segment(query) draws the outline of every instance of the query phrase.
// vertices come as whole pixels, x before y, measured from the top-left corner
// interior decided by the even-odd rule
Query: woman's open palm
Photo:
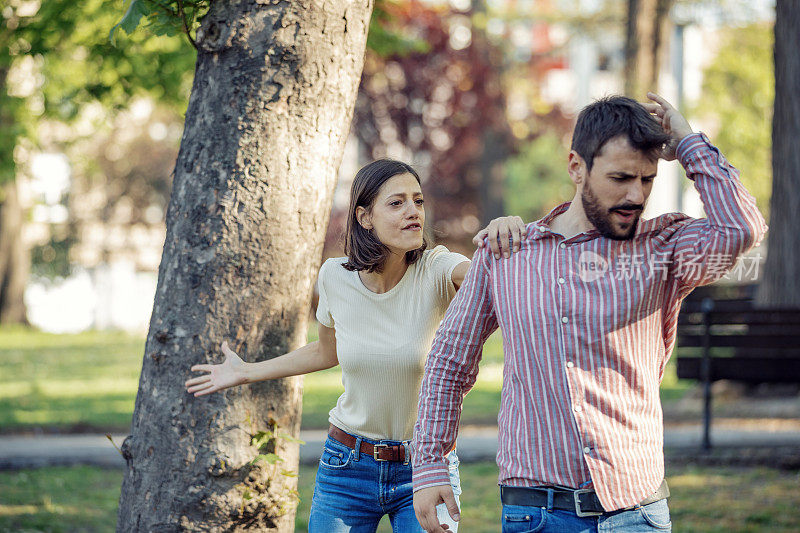
[[[207,374],[186,381],[185,385],[188,393],[192,393],[196,396],[207,395],[220,390],[246,383],[244,375],[244,368],[245,362],[234,352],[229,348],[225,340],[221,347],[223,352],[226,357],[223,363],[214,365],[210,364],[201,364],[192,366],[191,370],[197,372],[207,372]]]

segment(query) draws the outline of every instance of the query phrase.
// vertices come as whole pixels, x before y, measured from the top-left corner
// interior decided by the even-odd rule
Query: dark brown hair
[[[349,260],[342,265],[346,270],[355,271],[381,272],[390,251],[372,232],[361,226],[356,217],[357,207],[363,207],[369,211],[372,207],[380,187],[391,178],[397,175],[408,173],[415,177],[418,183],[421,183],[419,175],[411,166],[403,162],[389,159],[379,159],[364,166],[357,173],[352,184],[344,242],[344,250]],[[420,248],[407,252],[405,258],[408,265],[415,263],[429,244],[427,236],[423,236],[423,243]]]
[[[619,136],[625,136],[633,148],[646,154],[652,159],[658,159],[658,152],[670,138],[655,119],[641,104],[630,98],[622,96],[609,96],[598,100],[586,106],[579,114],[573,134],[571,149],[576,151],[586,163],[587,171],[591,171],[594,159],[600,152],[605,144],[612,139]]]

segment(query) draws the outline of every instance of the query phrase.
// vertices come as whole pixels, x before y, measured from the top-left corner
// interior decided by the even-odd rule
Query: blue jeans
[[[416,518],[413,507],[412,470],[409,457],[409,463],[377,461],[368,454],[358,453],[329,436],[326,440],[317,473],[309,520],[309,533],[374,533],[382,517],[388,514],[394,533],[424,533]],[[461,492],[458,468],[458,459],[454,451],[448,455],[451,485],[457,500]],[[457,531],[457,524],[447,517],[445,522],[446,509],[441,505],[437,509],[441,522],[450,525],[450,531]],[[398,444],[397,441],[362,439],[372,443]]]
[[[503,505],[502,513],[502,533],[598,533],[611,532],[618,533],[671,532],[671,522],[667,500],[663,499],[644,506],[638,506],[634,509],[609,513],[596,517],[578,517],[574,511],[554,510],[549,511],[542,507]]]

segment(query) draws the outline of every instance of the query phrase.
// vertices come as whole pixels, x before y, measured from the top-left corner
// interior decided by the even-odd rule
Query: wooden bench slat
[[[710,313],[710,320],[712,324],[736,324],[759,325],[782,325],[795,327],[799,335],[800,333],[800,311],[795,310],[782,312],[770,309],[762,312],[752,311],[747,313],[743,312],[719,312],[715,311]],[[692,325],[693,324],[701,325],[705,322],[703,314],[698,312],[686,313],[682,311],[679,315],[678,324]]]
[[[800,379],[800,358],[786,359],[768,357],[734,357],[730,358],[711,358],[711,381],[725,379],[734,380],[749,383],[760,383],[764,382],[781,383],[797,383]],[[677,374],[680,379],[702,379],[701,372],[702,357],[678,357],[677,362]]]
[[[771,335],[745,334],[737,335],[712,335],[710,337],[710,344],[712,348],[733,348],[738,347],[753,348],[776,349],[787,349],[800,347],[800,341],[797,334]],[[703,347],[706,343],[703,335],[681,335],[679,332],[678,339],[678,346],[685,347]]]

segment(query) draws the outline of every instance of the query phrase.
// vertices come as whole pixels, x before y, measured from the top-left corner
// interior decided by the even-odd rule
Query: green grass
[[[763,468],[735,468],[676,466],[668,469],[668,479],[672,492],[670,503],[675,533],[800,532],[800,515],[796,511],[800,503],[800,472],[774,470]],[[0,473],[0,531],[93,532],[113,531],[116,521],[116,510],[122,477],[122,471],[88,467],[60,467]],[[466,533],[486,533],[499,531],[500,506],[496,484],[497,469],[493,463],[462,464],[462,530]],[[299,479],[301,500],[296,522],[298,532],[305,532],[316,468],[302,466]],[[388,520],[384,519],[380,532],[388,532]]]
[[[3,369],[0,375],[0,431],[5,433],[39,428],[61,430],[127,431],[133,410],[144,347],[144,338],[117,332],[88,332],[72,335],[54,335],[21,328],[0,328],[0,359]],[[462,424],[494,424],[499,406],[503,358],[501,336],[496,332],[486,343],[480,372],[475,387],[465,398]],[[305,376],[303,408],[303,429],[326,428],[328,413],[342,391],[340,371],[336,368]],[[690,383],[677,381],[673,366],[669,365],[662,389],[662,398],[667,401],[681,397]],[[316,326],[309,329],[309,341],[316,340]]]

